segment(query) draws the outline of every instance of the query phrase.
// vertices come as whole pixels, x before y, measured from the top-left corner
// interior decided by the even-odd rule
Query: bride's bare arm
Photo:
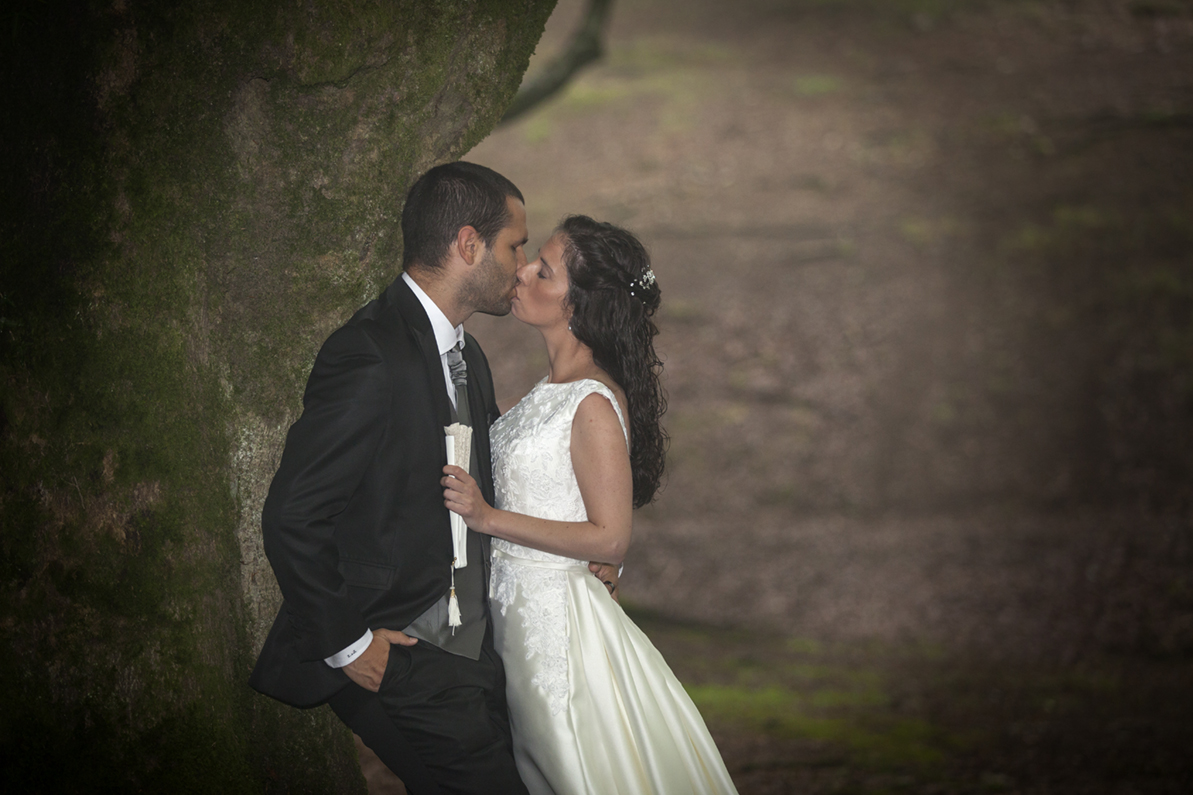
[[[535,518],[496,509],[485,503],[474,480],[462,468],[450,466],[444,469],[445,505],[464,518],[469,527],[477,531],[540,550],[573,558],[618,563],[624,559],[631,538],[633,489],[631,468],[625,438],[612,404],[600,394],[591,394],[582,400],[574,418],[571,433],[571,459],[588,518],[587,522],[562,522]]]

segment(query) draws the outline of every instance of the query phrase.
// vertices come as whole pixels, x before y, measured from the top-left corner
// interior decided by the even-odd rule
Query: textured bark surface
[[[11,13],[12,46],[2,66],[11,94],[4,123],[3,257],[0,274],[0,465],[2,469],[0,563],[0,751],[9,780],[73,791],[360,791],[351,738],[325,709],[299,713],[251,693],[244,682],[280,598],[259,542],[259,511],[314,354],[327,334],[396,276],[401,248],[398,220],[406,187],[427,166],[463,155],[495,125],[515,91],[554,2],[550,0],[207,2],[176,5],[119,0],[109,4],[25,2]]]

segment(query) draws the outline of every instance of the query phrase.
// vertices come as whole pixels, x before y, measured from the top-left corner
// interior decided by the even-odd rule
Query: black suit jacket
[[[311,707],[325,702],[350,681],[342,671],[330,668],[323,660],[352,644],[369,629],[404,629],[449,590],[452,554],[450,521],[439,482],[446,459],[443,428],[451,423],[451,409],[435,337],[425,310],[401,277],[328,338],[317,357],[304,394],[304,412],[289,430],[280,466],[271,485],[262,515],[265,550],[280,586],[284,600],[249,681],[252,688],[294,706]],[[488,363],[476,341],[468,334],[464,350],[479,472],[476,476],[486,500],[493,502],[488,429],[498,415]]]

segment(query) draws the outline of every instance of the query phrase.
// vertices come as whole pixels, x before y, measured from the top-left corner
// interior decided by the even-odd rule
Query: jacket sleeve
[[[349,597],[347,586],[338,569],[339,557],[334,535],[336,520],[358,487],[386,431],[392,386],[385,363],[375,342],[357,326],[346,326],[333,333],[317,356],[304,396],[304,412],[289,430],[279,469],[271,484],[262,515],[264,547],[285,600],[285,609],[299,639],[298,651],[303,660],[322,660],[348,647],[370,628]]]

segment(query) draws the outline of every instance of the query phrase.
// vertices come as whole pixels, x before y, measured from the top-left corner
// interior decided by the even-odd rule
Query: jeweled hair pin
[[[635,290],[642,289],[655,285],[656,279],[653,270],[648,268],[645,272],[629,283],[631,288],[630,292],[631,296],[636,295]]]

